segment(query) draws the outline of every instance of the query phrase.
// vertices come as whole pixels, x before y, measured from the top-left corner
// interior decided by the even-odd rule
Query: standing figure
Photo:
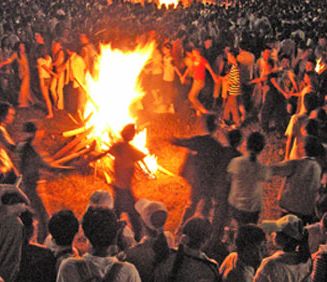
[[[141,239],[141,225],[139,217],[135,208],[135,198],[132,189],[132,180],[134,175],[136,163],[144,158],[145,154],[138,150],[129,143],[135,138],[136,130],[134,124],[130,124],[125,126],[121,133],[122,141],[116,143],[110,148],[109,153],[115,158],[113,167],[114,173],[114,177],[113,188],[115,200],[115,206],[114,208],[118,218],[122,212],[126,212],[129,217],[135,233],[135,237],[137,241]]]
[[[55,168],[44,160],[35,149],[33,145],[37,133],[37,129],[36,125],[32,122],[27,122],[23,124],[23,130],[26,135],[26,139],[22,142],[17,145],[16,152],[19,158],[19,170],[23,177],[23,187],[24,191],[30,200],[31,201],[31,205],[35,212],[39,221],[38,230],[38,242],[43,242],[46,237],[47,233],[48,214],[40,197],[37,192],[37,183],[40,177],[40,170],[42,167],[47,168]],[[65,168],[59,166],[57,168]]]
[[[86,75],[87,67],[83,59],[77,51],[75,47],[69,44],[66,49],[69,57],[66,63],[66,78],[67,82],[71,83],[72,89],[71,87],[72,93],[69,94],[73,96],[73,101],[75,100],[76,104],[76,108],[74,110],[80,120],[83,120],[84,109],[86,102]]]
[[[241,125],[241,119],[244,120],[244,118],[239,116],[241,111],[244,116],[245,112],[242,108],[242,101],[240,100],[242,92],[241,89],[241,75],[239,66],[237,60],[238,50],[234,49],[229,49],[227,52],[227,58],[228,62],[231,66],[230,71],[228,74],[228,85],[227,98],[224,110],[223,115],[224,120],[226,121],[230,119],[230,113],[234,123],[237,128]]]
[[[8,103],[0,102],[0,183],[7,183],[11,184],[15,183],[18,174],[16,169],[7,151],[15,151],[16,145],[7,130],[7,126],[13,122],[15,114],[15,109]]]
[[[4,66],[12,63],[16,60],[17,60],[19,69],[19,77],[21,81],[18,99],[18,106],[23,108],[24,107],[28,107],[29,103],[33,103],[33,100],[30,87],[30,72],[29,63],[26,51],[25,44],[20,42],[15,45],[15,52],[6,60],[0,63],[0,69]]]
[[[187,68],[187,69],[180,79],[184,84],[186,76],[190,73],[192,73],[193,83],[192,81],[192,86],[188,94],[188,98],[192,105],[198,115],[203,114],[208,114],[209,112],[199,100],[198,97],[201,91],[205,86],[206,70],[208,70],[214,81],[217,81],[217,77],[207,60],[201,55],[200,50],[196,48],[192,50],[192,62],[191,66]]]
[[[258,132],[254,132],[247,138],[247,146],[248,156],[242,156],[232,159],[228,166],[227,171],[230,175],[231,179],[231,187],[228,200],[231,210],[231,215],[237,222],[239,226],[242,225],[252,223],[257,224],[260,214],[262,208],[263,194],[261,183],[270,177],[270,170],[258,161],[257,157],[263,149],[265,145],[265,139],[263,135]]]
[[[57,109],[62,110],[64,109],[64,96],[63,92],[65,81],[65,71],[66,55],[64,50],[62,47],[61,43],[58,41],[54,41],[52,44],[52,53],[54,72],[57,75],[52,78],[50,88],[51,94],[54,100],[55,106],[56,104]]]
[[[200,201],[204,199],[204,204],[202,212],[204,216],[208,216],[212,206],[213,197],[215,196],[215,186],[217,170],[216,165],[219,159],[222,149],[222,145],[215,139],[214,134],[216,130],[215,116],[208,116],[206,121],[207,133],[206,135],[200,135],[184,139],[180,138],[171,140],[173,144],[178,146],[187,148],[189,152],[184,163],[181,174],[187,180],[191,187],[191,197],[189,206],[186,209],[183,216],[182,224],[189,218],[193,216]]]
[[[48,114],[45,118],[52,118],[53,116],[53,111],[52,104],[49,93],[51,81],[51,77],[57,77],[57,76],[52,70],[52,59],[50,55],[48,54],[47,49],[44,45],[40,45],[38,49],[38,51],[39,55],[37,59],[38,77],[39,75],[40,88],[42,95],[46,104],[46,109],[47,107]]]

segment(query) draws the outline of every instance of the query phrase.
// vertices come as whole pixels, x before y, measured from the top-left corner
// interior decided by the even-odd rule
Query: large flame
[[[137,119],[137,112],[142,106],[140,101],[144,94],[139,82],[139,77],[144,67],[150,59],[155,47],[154,42],[143,46],[137,46],[133,51],[123,51],[118,49],[114,49],[109,45],[102,45],[100,55],[97,62],[97,77],[94,78],[90,75],[87,76],[88,99],[84,115],[86,119],[88,116],[87,127],[93,127],[90,137],[96,140],[100,150],[105,150],[109,148],[111,144],[120,138],[120,132],[128,123],[136,123]],[[152,174],[157,170],[157,163],[155,157],[150,155],[146,145],[146,129],[137,134],[132,143],[136,147],[147,155],[145,161]]]

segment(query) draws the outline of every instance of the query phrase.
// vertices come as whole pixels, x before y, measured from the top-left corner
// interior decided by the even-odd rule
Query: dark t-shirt
[[[127,142],[121,142],[114,144],[110,149],[109,153],[115,157],[114,164],[114,185],[115,185],[121,188],[130,188],[135,169],[135,163],[143,159],[146,155]]]
[[[22,258],[20,266],[20,270],[16,282],[37,282],[35,281],[49,282],[56,281],[56,260],[54,256],[50,250],[40,245],[32,244],[25,244],[22,249]]]

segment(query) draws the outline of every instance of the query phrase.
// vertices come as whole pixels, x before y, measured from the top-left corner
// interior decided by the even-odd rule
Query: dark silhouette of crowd
[[[327,1],[245,0],[214,4],[195,3],[161,6],[155,3],[135,3],[120,1],[91,0],[75,1],[8,0],[0,3],[0,194],[0,281],[66,282],[79,281],[277,281],[327,281],[327,184],[326,161],[327,127],[326,106],[327,78]],[[163,202],[146,199],[135,199],[132,183],[136,164],[146,156],[131,144],[135,134],[135,126],[129,123],[121,132],[121,139],[106,152],[114,157],[114,181],[111,191],[94,191],[80,223],[71,210],[62,210],[49,216],[36,189],[40,169],[71,169],[50,164],[37,153],[34,142],[38,127],[34,122],[25,122],[22,129],[25,139],[16,143],[6,128],[13,122],[16,110],[37,106],[45,110],[45,118],[56,120],[59,110],[71,113],[77,121],[83,122],[86,96],[86,74],[97,75],[97,64],[102,44],[110,43],[114,49],[130,50],[148,42],[155,42],[156,46],[151,58],[141,75],[146,95],[142,102],[146,111],[161,114],[187,115],[205,121],[206,133],[188,138],[171,138],[171,144],[188,149],[181,174],[191,187],[191,196],[176,232],[169,232],[164,228],[170,211]],[[262,219],[264,184],[277,176],[282,177],[278,199],[280,218],[273,220]],[[285,145],[284,161],[264,164],[259,157],[272,135]],[[87,240],[87,251],[81,250],[76,242],[78,234]],[[217,130],[223,132],[227,141],[225,145],[217,137]],[[256,126],[248,135],[243,132],[249,124]],[[123,221],[120,216],[122,212],[128,213],[129,221]],[[18,160],[18,166],[12,159],[13,154]],[[240,149],[244,141],[246,150]]]

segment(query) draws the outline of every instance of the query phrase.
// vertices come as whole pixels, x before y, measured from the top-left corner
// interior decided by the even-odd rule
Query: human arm
[[[17,53],[13,53],[9,58],[1,62],[0,63],[0,68],[1,68],[12,63],[13,61],[17,59]]]
[[[185,80],[187,76],[190,72],[191,70],[189,66],[184,73],[185,74],[181,75],[180,79],[182,84],[186,83],[185,82]]]
[[[209,63],[206,61],[205,63],[205,67],[209,72],[212,77],[212,78],[216,83],[218,79],[218,75],[214,73],[214,72],[211,67]]]
[[[288,99],[289,98],[289,94],[281,88],[277,81],[276,82],[276,78],[272,77],[271,79],[270,77],[270,81],[275,88],[286,98],[284,99]]]
[[[280,162],[276,164],[270,166],[271,171],[272,175],[277,175],[286,177],[290,175],[294,172],[295,166],[295,165],[294,161],[290,160],[292,161],[286,161]]]

